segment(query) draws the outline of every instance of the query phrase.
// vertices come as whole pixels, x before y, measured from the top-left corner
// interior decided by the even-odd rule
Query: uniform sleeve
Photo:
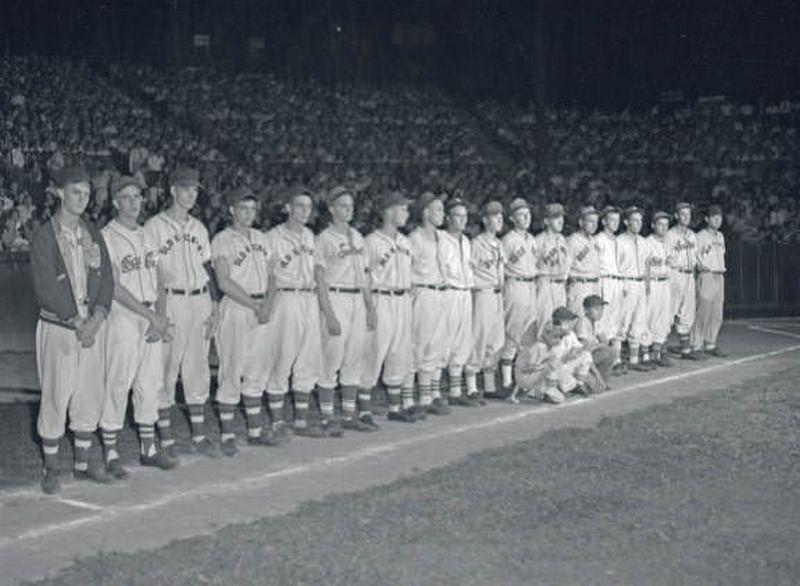
[[[316,237],[314,243],[314,265],[327,270],[329,266],[328,260],[327,260],[332,253],[333,248],[332,243],[325,233],[325,231]]]
[[[211,256],[212,260],[223,259],[230,261],[232,256],[228,238],[225,232],[221,232],[215,236],[211,242]]]
[[[502,247],[506,264],[513,265],[518,263],[521,256],[521,251],[514,246],[514,238],[507,237],[502,240]]]
[[[101,230],[101,234],[105,242],[109,257],[110,263],[113,267],[119,268],[119,260],[118,251],[116,250],[114,238],[110,234],[109,230]]]
[[[200,243],[201,241],[201,248],[202,262],[209,262],[211,259],[211,247],[210,242],[209,233],[205,226],[201,222],[197,221]]]

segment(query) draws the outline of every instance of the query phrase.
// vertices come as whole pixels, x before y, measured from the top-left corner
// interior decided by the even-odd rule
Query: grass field
[[[564,429],[547,433],[537,439],[479,453],[452,465],[369,490],[305,504],[291,514],[250,523],[227,526],[211,535],[175,541],[156,550],[127,554],[104,554],[84,559],[40,584],[365,584],[699,584],[786,585],[800,583],[800,400],[796,387],[800,364],[744,384],[603,421],[594,429]]]

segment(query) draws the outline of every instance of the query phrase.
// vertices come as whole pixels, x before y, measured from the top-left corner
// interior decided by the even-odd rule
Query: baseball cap
[[[313,195],[310,190],[301,185],[297,185],[289,188],[283,194],[282,200],[285,205],[291,203],[294,198],[301,195],[305,195],[309,197],[313,200]]]
[[[676,204],[675,209],[676,213],[682,209],[687,209],[691,210],[692,208],[691,204],[687,202],[680,202]]]
[[[612,213],[621,214],[621,210],[617,207],[612,205],[609,205],[604,207],[601,213],[601,216],[604,217]]]
[[[706,214],[707,217],[711,217],[717,215],[722,215],[722,210],[721,206],[717,204],[714,204],[710,206],[709,207]]]
[[[376,209],[381,212],[395,206],[407,206],[411,201],[404,196],[401,192],[396,190],[384,194],[377,202]]]
[[[482,216],[488,216],[495,215],[503,213],[503,205],[498,201],[493,200],[486,203],[482,206],[481,213]]]
[[[328,204],[332,204],[340,197],[346,195],[352,195],[352,191],[341,185],[337,185],[329,192],[327,200]]]
[[[445,210],[448,212],[453,209],[460,206],[467,207],[467,203],[462,199],[457,197],[449,198],[445,203]]]
[[[228,206],[235,206],[240,202],[246,200],[255,200],[256,198],[255,194],[252,189],[246,186],[240,186],[228,190],[225,195],[225,200]]]
[[[90,182],[90,176],[83,166],[75,165],[77,166],[67,166],[55,172],[53,178],[56,185],[61,188],[65,187],[69,184],[84,182]]]
[[[111,191],[112,197],[118,194],[127,187],[134,186],[141,190],[143,187],[139,180],[131,176],[123,175],[114,178],[111,183]]]
[[[509,214],[513,214],[517,211],[521,209],[530,209],[530,206],[526,200],[522,198],[515,198],[511,203],[509,207]]]
[[[564,216],[564,208],[562,204],[556,203],[550,203],[545,206],[545,218],[553,218],[560,217]]]
[[[566,307],[562,306],[554,310],[552,314],[552,321],[555,323],[560,323],[578,318],[578,316]]]
[[[422,193],[416,201],[415,206],[418,212],[422,213],[429,205],[435,201],[441,201],[441,197],[437,195],[430,191],[425,191],[427,192]]]
[[[636,214],[644,215],[644,213],[642,209],[637,206],[630,206],[625,209],[625,217],[629,219],[631,215]]]
[[[579,216],[581,219],[585,218],[591,215],[599,215],[599,213],[594,206],[591,205],[587,206],[580,207]]]
[[[594,307],[606,305],[609,303],[598,295],[593,294],[585,297],[582,304],[585,310]]]
[[[670,215],[666,212],[662,211],[658,211],[653,214],[652,220],[654,223],[659,220],[664,219],[670,220]]]
[[[170,173],[169,182],[170,186],[184,186],[188,187],[197,186],[197,187],[201,186],[199,179],[199,172],[195,169],[188,167],[178,167]]]

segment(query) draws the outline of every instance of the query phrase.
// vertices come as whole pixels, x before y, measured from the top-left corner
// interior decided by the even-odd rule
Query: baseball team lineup
[[[646,218],[643,209],[583,206],[577,209],[577,231],[564,236],[565,207],[559,202],[544,206],[542,233],[531,234],[532,206],[521,196],[507,204],[489,200],[479,209],[481,233],[467,237],[470,202],[427,191],[411,199],[398,190],[379,195],[375,207],[380,222],[366,235],[351,226],[357,201],[352,191],[339,185],[323,198],[332,221],[317,235],[308,226],[319,202],[302,186],[289,191],[281,202],[286,221],[263,231],[255,227],[260,201],[249,187],[233,187],[224,196],[231,223],[211,239],[205,225],[191,214],[202,186],[197,170],[180,166],[169,175],[170,205],[141,225],[143,187],[135,177],[117,176],[110,187],[115,216],[101,231],[82,218],[91,197],[90,175],[81,166],[67,166],[55,178],[59,210],[34,236],[31,247],[31,271],[40,314],[36,329],[36,357],[41,396],[37,428],[43,455],[42,490],[49,495],[60,491],[59,448],[68,429],[74,440],[73,478],[103,484],[121,482],[128,476],[117,447],[130,400],[140,445],[140,464],[166,471],[180,464],[174,424],[178,380],[189,415],[192,450],[212,458],[236,456],[241,444],[278,448],[294,435],[321,439],[380,429],[372,403],[375,388],[385,387],[388,421],[412,424],[449,413],[452,407],[479,408],[489,399],[562,403],[569,394],[589,395],[607,390],[612,377],[670,367],[673,359],[692,360],[725,356],[717,344],[724,306],[725,250],[720,206],[695,211],[687,201]],[[207,404],[212,403],[218,416],[219,443],[208,433]],[[212,340],[219,360],[216,390],[212,397],[210,354]],[[246,438],[237,438],[236,412],[244,410]],[[97,436],[102,444],[102,463],[89,457]],[[690,226],[699,212],[705,224],[697,232]],[[673,330],[679,343],[667,348]]]

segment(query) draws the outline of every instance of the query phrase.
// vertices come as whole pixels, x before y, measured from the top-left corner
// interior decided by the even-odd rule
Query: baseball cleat
[[[220,450],[222,454],[228,457],[233,457],[239,452],[235,437],[221,442],[220,446]]]
[[[152,456],[147,456],[141,455],[140,460],[141,466],[158,468],[164,471],[174,469],[178,464],[178,460],[171,458],[165,451],[161,451]]]
[[[427,412],[433,415],[438,416],[442,416],[446,415],[450,413],[450,409],[448,405],[443,402],[440,398],[435,398],[437,399],[433,399],[432,403],[426,407]]]
[[[639,363],[631,363],[628,367],[629,370],[637,372],[649,372],[651,369],[646,366],[646,365]]]
[[[323,438],[327,438],[328,436],[327,432],[321,426],[314,424],[307,424],[304,426],[297,426],[296,423],[293,427],[293,433],[298,436],[318,439]]]
[[[673,363],[671,359],[667,356],[663,355],[656,361],[659,367],[672,367]]]
[[[394,421],[408,423],[415,423],[417,420],[415,416],[407,410],[400,410],[398,411],[389,411],[387,414],[387,419],[390,421]]]
[[[107,463],[106,468],[107,473],[114,478],[118,480],[122,480],[127,478],[129,474],[126,469],[122,466],[121,462],[118,458],[114,458]]]
[[[113,484],[114,478],[107,473],[105,467],[97,466],[90,466],[85,470],[74,470],[73,475],[74,479],[80,481],[91,481],[100,484]]]
[[[181,459],[176,444],[173,444],[162,448],[162,452],[169,458],[177,463]]]
[[[219,458],[221,454],[219,447],[208,438],[206,437],[199,441],[193,441],[193,447],[195,451],[210,458]]]
[[[361,432],[371,432],[376,430],[377,428],[358,418],[348,418],[342,420],[341,425],[343,429],[347,430],[351,430]]]
[[[705,354],[709,356],[711,356],[719,358],[723,358],[727,357],[727,354],[723,352],[717,347],[714,348],[705,350]]]
[[[582,396],[587,397],[594,393],[592,393],[588,386],[582,383],[578,383],[572,392]]]
[[[543,392],[542,399],[543,401],[548,403],[555,404],[560,404],[564,402],[565,398],[564,394],[560,391],[556,389],[547,389]]]
[[[419,405],[414,405],[407,410],[417,421],[425,421],[427,418],[427,409]]]
[[[328,437],[339,438],[344,436],[344,432],[343,428],[341,424],[338,420],[325,420],[322,424],[323,430],[327,433]]]
[[[456,406],[471,407],[479,407],[480,403],[476,394],[474,397],[470,396],[463,395],[452,400]]]
[[[358,421],[371,427],[373,431],[377,431],[380,427],[378,423],[374,419],[371,413],[363,413],[358,416]]]
[[[44,493],[50,495],[60,492],[61,486],[60,487],[59,470],[56,468],[45,468],[41,482],[41,487]]]
[[[699,356],[696,352],[692,351],[690,352],[681,352],[679,356],[681,359],[686,360],[696,361],[701,360]]]
[[[248,436],[247,441],[248,445],[252,446],[269,447],[274,447],[282,444],[281,438],[270,429],[264,429],[260,435],[256,436]]]
[[[627,366],[623,363],[618,363],[612,367],[612,375],[616,376],[625,375],[628,371]]]
[[[282,420],[278,420],[273,423],[271,427],[273,434],[280,442],[285,443],[291,440],[292,433],[292,429],[290,425],[286,422]]]

